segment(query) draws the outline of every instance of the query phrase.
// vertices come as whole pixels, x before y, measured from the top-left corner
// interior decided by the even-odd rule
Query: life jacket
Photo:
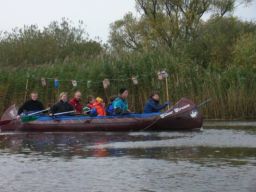
[[[95,101],[94,103],[86,105],[92,110],[92,109],[96,109],[97,115],[100,116],[106,116],[106,113],[104,108],[101,102],[100,104],[98,101]]]
[[[115,112],[114,108],[111,102],[107,107],[106,109],[106,113],[108,116],[112,116],[116,113]]]

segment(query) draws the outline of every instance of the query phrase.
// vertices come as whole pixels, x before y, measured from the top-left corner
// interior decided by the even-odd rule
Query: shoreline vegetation
[[[183,96],[193,100],[198,104],[208,98],[213,100],[201,109],[207,119],[255,119],[256,113],[256,22],[242,21],[231,15],[237,1],[186,1],[136,0],[136,7],[141,16],[135,17],[129,12],[121,19],[112,23],[108,43],[103,43],[98,40],[90,39],[85,30],[81,20],[77,25],[65,18],[59,22],[55,21],[45,28],[41,29],[34,25],[17,28],[10,32],[0,32],[0,113],[12,104],[22,104],[26,93],[26,84],[28,80],[27,94],[33,90],[38,91],[40,98],[46,107],[53,104],[57,98],[57,94],[62,91],[68,91],[70,98],[75,90],[81,90],[85,99],[89,94],[108,98],[112,95],[116,95],[120,87],[127,87],[129,91],[129,105],[132,111],[141,112],[146,101],[152,90],[159,91],[162,96],[162,101],[166,100],[166,93],[165,82],[157,79],[157,72],[164,69],[169,73],[168,82],[169,100],[176,102]],[[58,89],[54,89],[53,79],[47,80],[47,84],[44,88],[41,83],[41,77],[48,78],[56,78],[60,80]],[[108,89],[103,89],[102,81],[107,78],[111,81]],[[134,85],[130,79],[135,75],[138,79],[138,85]],[[211,15],[207,21],[201,20],[205,12]],[[71,80],[78,80],[77,88],[72,86]]]

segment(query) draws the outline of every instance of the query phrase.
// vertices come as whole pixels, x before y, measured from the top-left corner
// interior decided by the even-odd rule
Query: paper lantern
[[[163,71],[160,71],[157,73],[159,81],[160,80],[162,80],[168,78],[169,75],[168,74],[165,70],[161,70]]]
[[[41,83],[44,88],[47,84],[46,81],[46,80],[43,76],[41,79]]]
[[[71,82],[73,86],[73,87],[77,87],[77,81],[75,80],[71,80]]]
[[[56,77],[56,79],[54,79],[54,87],[55,89],[59,88],[59,81]]]
[[[104,79],[103,81],[103,85],[104,89],[107,89],[110,85],[110,83],[109,79]]]
[[[134,85],[138,85],[138,80],[136,76],[133,76],[132,79],[132,81]]]
[[[88,89],[91,88],[91,80],[88,80],[87,83],[87,87]]]

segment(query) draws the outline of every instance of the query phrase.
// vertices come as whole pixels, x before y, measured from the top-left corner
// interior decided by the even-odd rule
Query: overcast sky
[[[91,38],[99,37],[104,42],[108,39],[109,29],[109,25],[116,20],[122,18],[124,14],[130,11],[135,13],[135,4],[134,0],[0,0],[1,5],[0,8],[0,31],[9,31],[13,28],[25,25],[37,24],[40,27],[47,26],[50,22],[55,20],[60,21],[64,17],[68,18],[75,22],[79,20],[83,20],[86,26],[86,30]],[[248,7],[238,7],[234,14],[242,19],[251,21],[252,20],[256,21],[256,0],[253,0],[253,3]]]

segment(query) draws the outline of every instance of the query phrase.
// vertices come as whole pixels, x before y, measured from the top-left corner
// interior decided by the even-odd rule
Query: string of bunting
[[[90,80],[85,81],[83,80],[64,80],[60,80],[57,78],[51,78],[41,77],[41,83],[42,87],[46,87],[48,83],[48,80],[53,80],[53,84],[55,89],[58,89],[60,86],[60,82],[70,82],[73,87],[77,87],[79,83],[80,84],[86,84],[88,89],[89,88],[93,85],[91,84],[102,84],[103,88],[106,89],[110,86],[110,82],[113,81],[126,81],[131,80],[134,85],[138,85],[139,83],[139,79],[142,79],[143,77],[147,77],[150,75],[143,74],[145,75],[135,76],[130,77],[132,78],[116,79],[107,79],[107,78],[100,82],[100,81],[93,82]],[[160,70],[162,71],[158,71],[157,74],[158,80],[162,80],[168,78],[169,74],[165,71],[167,70]]]

